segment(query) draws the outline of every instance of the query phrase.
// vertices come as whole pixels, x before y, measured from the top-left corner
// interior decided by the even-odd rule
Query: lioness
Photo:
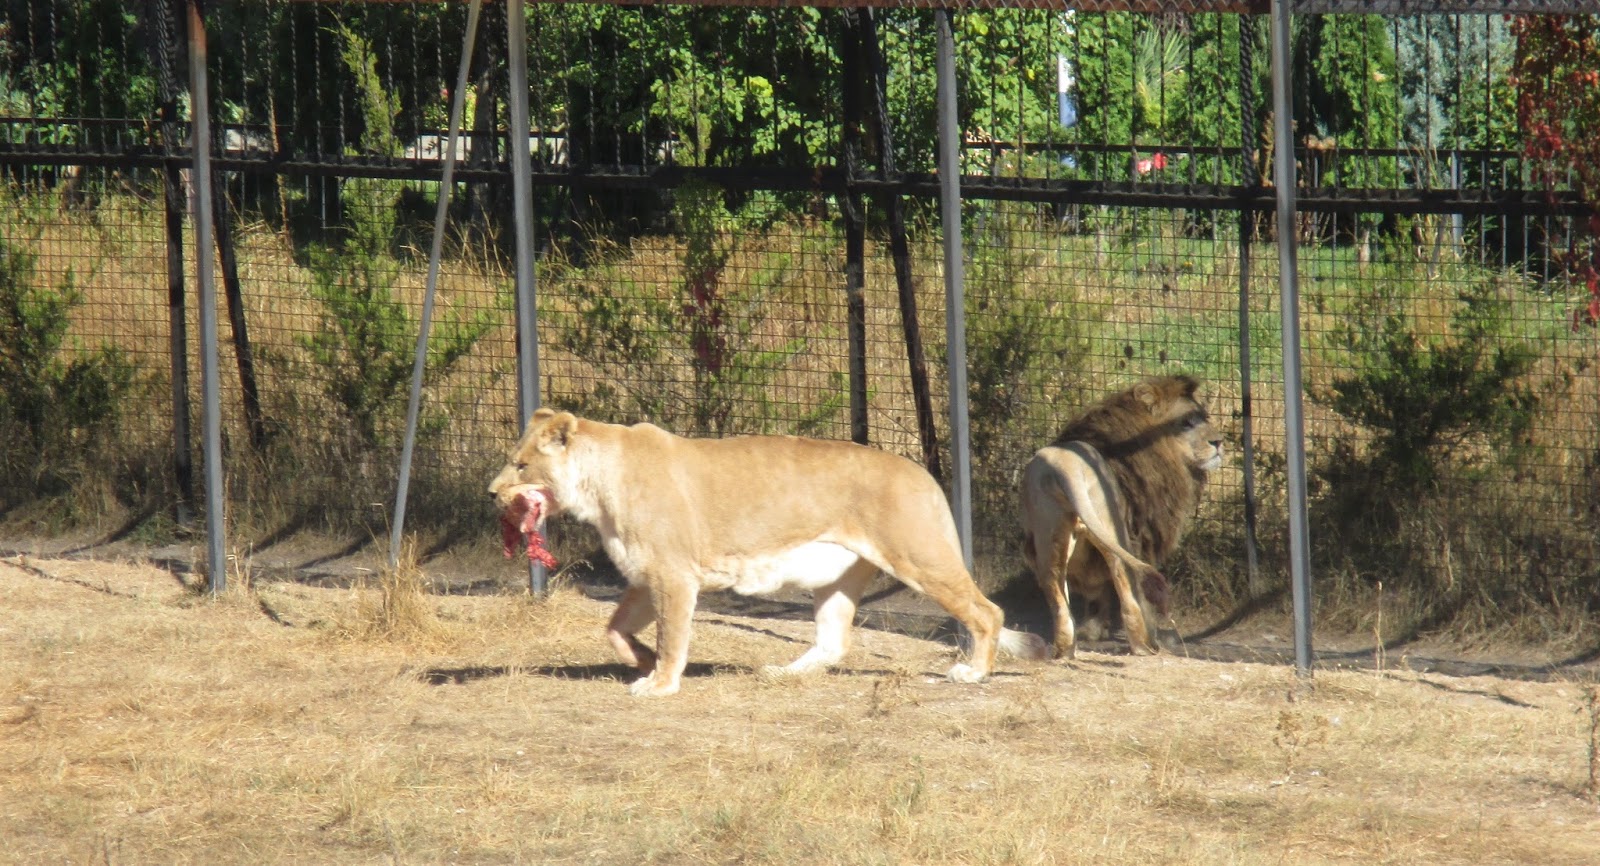
[[[644,674],[629,687],[634,696],[662,696],[677,693],[686,663],[692,615],[701,589],[729,589],[749,595],[789,586],[814,592],[817,631],[816,644],[789,665],[768,672],[798,674],[832,666],[845,655],[859,598],[878,569],[932,598],[969,630],[972,646],[968,660],[949,669],[950,680],[976,683],[990,675],[997,649],[1024,658],[1043,659],[1049,651],[1040,637],[1002,628],[1002,611],[980,593],[964,565],[952,515],[942,490],[928,472],[905,458],[851,443],[773,435],[688,440],[649,424],[623,426],[596,422],[546,408],[538,410],[489,489],[503,511],[531,495],[539,497],[545,515],[564,512],[597,528],[609,557],[628,582],[606,632],[620,659]],[[656,652],[643,645],[635,635],[654,620],[658,623]]]
[[[1151,636],[1159,618],[1168,618],[1166,579],[1154,566],[1174,550],[1203,490],[1207,473],[1222,464],[1221,440],[1195,395],[1199,383],[1188,375],[1150,378],[1100,402],[1068,425],[1053,444],[1038,451],[1024,469],[1021,487],[1021,515],[1024,532],[1023,552],[1051,608],[1055,623],[1055,654],[1071,658],[1076,649],[1068,592],[1084,595],[1095,633],[1103,630],[1107,583],[1114,587],[1131,651],[1152,654],[1158,649]],[[1130,567],[1140,576],[1137,582],[1128,580]]]

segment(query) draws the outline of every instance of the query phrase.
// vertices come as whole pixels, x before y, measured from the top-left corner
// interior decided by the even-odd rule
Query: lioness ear
[[[552,417],[557,414],[556,410],[546,406],[536,409],[530,419],[530,423]]]
[[[535,446],[541,453],[552,454],[565,449],[577,431],[578,419],[570,413],[565,412],[557,413],[552,412],[548,420],[541,428],[535,438]]]

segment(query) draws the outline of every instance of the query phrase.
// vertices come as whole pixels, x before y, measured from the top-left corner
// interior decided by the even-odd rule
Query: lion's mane
[[[1120,493],[1121,521],[1131,537],[1126,542],[1131,553],[1157,566],[1176,549],[1204,490],[1207,473],[1194,465],[1191,446],[1184,436],[1183,418],[1173,411],[1177,404],[1192,403],[1200,383],[1193,377],[1179,375],[1143,380],[1156,392],[1155,412],[1140,399],[1133,387],[1104,398],[1066,426],[1052,445],[1078,441],[1094,446],[1110,463]]]

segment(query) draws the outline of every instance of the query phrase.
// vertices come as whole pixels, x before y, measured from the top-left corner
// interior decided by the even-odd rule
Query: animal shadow
[[[567,680],[630,682],[640,675],[635,668],[619,663],[601,664],[550,665],[528,666],[470,666],[446,668],[429,668],[418,673],[418,678],[430,685],[462,685],[479,680],[507,676],[515,672],[525,675]],[[737,670],[725,665],[690,662],[683,673],[685,677],[699,678]]]

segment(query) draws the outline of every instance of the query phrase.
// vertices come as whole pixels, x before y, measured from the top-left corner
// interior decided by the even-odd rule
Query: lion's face
[[[1183,429],[1182,435],[1189,448],[1193,466],[1200,471],[1209,472],[1219,468],[1223,461],[1222,439],[1213,426],[1204,408],[1195,403],[1192,410],[1182,419]]]
[[[508,455],[508,461],[489,486],[489,492],[502,512],[512,508],[518,498],[531,490],[545,500],[545,517],[551,516],[560,509],[568,479],[569,445],[577,428],[577,419],[569,413],[558,413],[548,409],[540,409],[534,415],[521,439]]]
[[[1134,388],[1133,393],[1156,418],[1159,425],[1180,438],[1187,448],[1187,457],[1191,467],[1200,472],[1210,472],[1220,467],[1223,461],[1222,438],[1212,424],[1208,412],[1195,396],[1197,383],[1192,378],[1176,377],[1159,383],[1142,383]],[[1170,388],[1180,388],[1175,394]]]

